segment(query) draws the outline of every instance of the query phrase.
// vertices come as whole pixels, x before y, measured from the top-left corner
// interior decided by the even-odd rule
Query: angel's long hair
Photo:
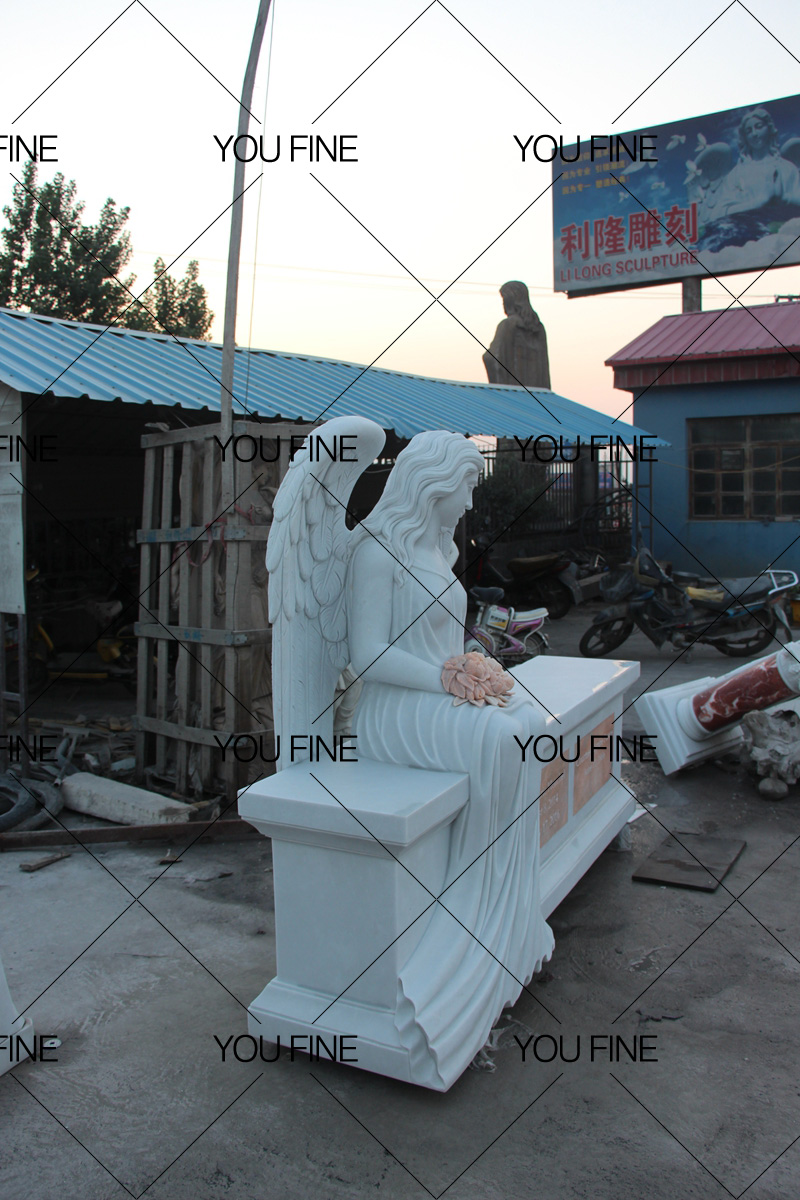
[[[473,442],[459,434],[440,430],[424,432],[413,437],[409,444],[398,456],[379,501],[355,535],[358,542],[372,535],[389,548],[405,568],[411,565],[414,546],[431,520],[433,506],[439,499],[450,494],[470,472],[481,472],[484,467],[483,457]],[[440,547],[448,563],[452,564],[457,551],[452,540],[453,530],[441,529]],[[401,585],[407,572],[398,566],[395,576]]]

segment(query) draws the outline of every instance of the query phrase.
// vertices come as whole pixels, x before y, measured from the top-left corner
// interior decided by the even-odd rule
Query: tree
[[[547,467],[539,463],[523,463],[511,452],[500,451],[495,457],[493,471],[485,475],[475,492],[474,507],[469,519],[469,532],[499,534],[503,531],[500,542],[514,541],[535,537],[546,520],[553,515],[553,504],[547,493],[542,494],[547,484]]]
[[[118,210],[113,200],[107,200],[95,227],[82,224],[84,204],[75,200],[76,182],[66,182],[61,172],[37,189],[36,163],[29,160],[23,169],[22,183],[14,186],[13,203],[3,210],[10,224],[1,232],[5,247],[0,253],[0,304],[39,313],[107,324],[120,314],[130,298],[110,274],[119,275],[132,254],[129,235],[123,231],[130,210]],[[131,287],[135,276],[122,282]]]
[[[120,275],[133,254],[129,233],[125,230],[130,208],[118,208],[113,198],[105,201],[96,225],[83,224],[84,203],[76,200],[76,181],[66,181],[60,172],[37,188],[37,166],[31,159],[24,164],[22,181],[14,185],[12,204],[2,209],[9,223],[1,234],[4,246],[0,251],[0,306],[103,325],[117,323],[122,327],[166,331],[182,336],[205,338],[213,319],[204,287],[198,282],[199,266],[193,259],[180,283],[164,272],[142,298],[148,311],[134,301],[136,275]],[[160,258],[155,268],[157,274],[165,269]]]
[[[205,288],[198,282],[199,266],[196,260],[190,260],[184,277],[179,282],[167,273],[162,259],[158,258],[154,265],[155,281],[142,298],[143,307],[137,303],[123,322],[129,328],[150,331],[166,330],[185,337],[206,339],[214,314],[208,308]]]

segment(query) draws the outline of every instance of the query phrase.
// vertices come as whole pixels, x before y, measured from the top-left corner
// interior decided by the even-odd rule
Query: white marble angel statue
[[[469,801],[453,823],[446,880],[446,907],[435,905],[423,934],[400,972],[394,1021],[412,1061],[436,1075],[429,1086],[448,1087],[464,1067],[455,1065],[465,1038],[474,1041],[477,1021],[485,1039],[503,1008],[513,1003],[553,948],[553,936],[541,912],[539,889],[539,822],[535,772],[528,773],[517,744],[545,729],[541,708],[523,688],[487,705],[480,690],[458,704],[464,693],[443,684],[444,664],[463,655],[467,595],[451,569],[458,554],[452,537],[482,470],[483,458],[473,443],[461,435],[436,430],[417,435],[399,455],[379,501],[367,519],[348,529],[344,516],[356,478],[379,454],[385,439],[379,426],[362,418],[341,417],[314,431],[328,447],[345,434],[357,461],[312,461],[307,447],[297,454],[277,498],[267,554],[270,618],[273,624],[273,689],[277,732],[284,741],[296,730],[317,730],[329,739],[333,728],[333,700],[338,675],[348,665],[363,682],[353,726],[360,758],[469,775]]]

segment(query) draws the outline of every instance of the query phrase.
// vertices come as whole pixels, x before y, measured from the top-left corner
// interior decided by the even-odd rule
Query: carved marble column
[[[677,710],[678,721],[689,736],[695,739],[705,739],[726,728],[738,724],[746,713],[765,709],[784,700],[800,696],[800,660],[787,647],[779,652],[761,659],[728,675],[699,691],[691,698],[682,699]]]
[[[779,651],[719,678],[709,677],[642,695],[634,705],[649,735],[655,735],[656,753],[663,770],[668,774],[734,749],[743,741],[740,723],[747,713],[766,709],[790,698],[800,696],[800,643],[790,643]]]

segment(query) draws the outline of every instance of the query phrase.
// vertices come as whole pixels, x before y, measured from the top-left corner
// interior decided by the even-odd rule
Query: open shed
[[[177,741],[177,790],[199,792],[216,787],[219,739],[238,732],[270,732],[269,648],[263,551],[271,517],[271,499],[289,462],[289,437],[331,417],[351,413],[369,417],[387,430],[387,448],[353,501],[358,511],[369,511],[398,450],[413,435],[431,427],[490,437],[546,437],[570,445],[596,438],[631,440],[645,433],[551,391],[445,380],[311,356],[238,348],[235,357],[233,408],[238,433],[259,449],[238,463],[236,503],[229,511],[219,511],[219,407],[222,346],[0,309],[0,457],[5,461],[13,496],[0,512],[10,546],[16,522],[21,530],[9,574],[20,576],[24,562],[34,561],[52,589],[76,586],[102,594],[112,585],[139,607],[137,724],[140,766],[165,775]],[[233,769],[225,779],[231,796],[239,780]],[[1,610],[19,611],[6,601]]]

